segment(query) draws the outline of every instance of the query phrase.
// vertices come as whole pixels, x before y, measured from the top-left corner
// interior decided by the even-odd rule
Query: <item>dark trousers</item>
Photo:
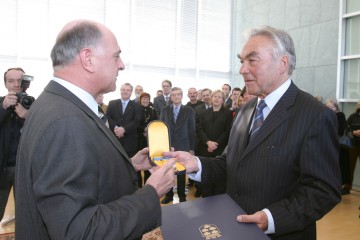
[[[180,174],[182,175],[177,175],[177,192],[179,199],[184,198],[182,199],[186,199],[185,188],[186,175],[184,174]],[[172,188],[165,196],[172,199],[174,195],[173,190]]]
[[[356,163],[360,155],[360,143],[356,143],[350,151],[350,161],[349,165],[350,173],[350,186],[352,186],[352,183],[354,178],[354,174]]]
[[[10,192],[12,187],[14,186],[14,198],[15,196],[15,188],[14,184],[15,178],[15,167],[7,167],[1,175],[0,184],[0,221],[1,221],[4,215],[5,210]]]
[[[339,163],[340,167],[342,183],[342,185],[351,185],[350,174],[350,149],[340,147],[339,155],[340,155]]]
[[[143,171],[139,171],[137,172],[138,180],[138,185],[140,189],[143,185],[145,185],[146,182],[149,177],[150,177],[151,173],[147,170],[142,172],[144,172],[144,181],[142,180],[142,176],[141,172]]]

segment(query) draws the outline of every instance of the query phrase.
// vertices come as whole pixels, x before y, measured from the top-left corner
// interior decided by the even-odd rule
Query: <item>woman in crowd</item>
[[[147,125],[152,121],[157,119],[157,116],[155,110],[151,105],[150,102],[150,98],[151,100],[150,94],[144,92],[140,95],[139,102],[140,103],[142,110],[142,117],[139,125],[137,129],[138,138],[137,149],[140,150],[148,146],[147,141]],[[138,175],[139,183],[139,187],[142,187],[143,184],[142,179],[141,173],[139,170]],[[150,172],[148,171],[144,171],[144,185],[149,176],[150,176]]]
[[[206,109],[203,113],[199,118],[199,123],[197,133],[200,139],[198,155],[203,156],[214,157],[221,154],[227,145],[232,123],[232,112],[224,106],[225,98],[224,93],[220,90],[212,91],[211,98],[212,107]],[[226,178],[224,181],[215,185],[203,185],[202,193],[203,197],[209,196],[221,193],[225,191],[225,186]]]
[[[342,193],[343,195],[348,194],[349,194],[349,191],[348,186],[351,185],[350,178],[349,162],[350,156],[350,151],[347,147],[340,145],[339,158],[339,163],[341,172],[342,182]],[[336,113],[338,124],[338,134],[339,138],[344,134],[346,127],[347,129],[348,124],[344,113],[340,111],[339,106],[337,102],[331,99],[328,99],[325,104],[325,105],[331,109]]]
[[[354,178],[354,173],[357,160],[360,155],[360,101],[357,102],[356,108],[354,113],[350,115],[347,121],[350,126],[351,129],[354,137],[353,142],[353,146],[350,152],[350,184],[344,187],[349,191],[352,187],[352,183]]]

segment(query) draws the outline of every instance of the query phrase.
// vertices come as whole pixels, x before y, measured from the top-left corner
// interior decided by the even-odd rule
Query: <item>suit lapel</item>
[[[75,95],[61,85],[53,81],[52,81],[46,86],[45,90],[61,96],[67,99],[77,106],[82,111],[90,117],[97,125],[103,132],[111,141],[113,144],[119,151],[124,157],[126,159],[131,163],[130,159],[121,145],[114,135],[100,118],[83,102]]]
[[[285,121],[289,118],[289,110],[288,112],[289,107],[293,106],[295,101],[296,96],[299,90],[292,82],[289,88],[279,100],[263,123],[259,131],[253,138],[246,148],[243,156],[244,156],[251,151],[265,139],[274,131]],[[250,118],[248,126],[250,126],[252,118]]]

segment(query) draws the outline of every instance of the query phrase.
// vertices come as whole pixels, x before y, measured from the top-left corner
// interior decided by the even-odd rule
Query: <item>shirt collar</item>
[[[264,98],[265,102],[270,111],[272,110],[277,103],[287,90],[289,87],[291,83],[291,79],[289,79],[283,83],[283,84]],[[261,99],[259,97],[258,99],[258,104]]]
[[[54,77],[53,80],[61,85],[71,92],[75,95],[83,102],[97,115],[98,115],[98,105],[96,102],[96,101],[93,96],[84,90],[73,84],[60,78]]]

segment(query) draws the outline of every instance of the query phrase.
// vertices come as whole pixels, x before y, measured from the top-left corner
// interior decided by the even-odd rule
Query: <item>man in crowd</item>
[[[142,86],[140,85],[136,85],[134,89],[135,98],[134,101],[140,104],[139,99],[140,101],[140,96],[144,91]]]
[[[222,88],[220,89],[224,92],[225,96],[225,103],[224,103],[227,108],[230,109],[232,105],[232,99],[230,98],[231,86],[228,84],[223,84]]]
[[[21,87],[22,77],[25,72],[22,68],[9,68],[4,74],[4,81],[5,87],[8,91],[7,95],[3,97],[0,97],[0,221],[3,218],[8,199],[11,189],[14,185],[15,175],[15,169],[18,144],[20,140],[21,132],[24,122],[28,115],[28,110],[18,102],[19,99],[17,95],[22,91]]]
[[[163,153],[167,157],[176,157],[178,161],[185,165],[192,178],[206,182],[214,182],[225,179],[227,184],[226,192],[250,215],[238,215],[237,220],[245,223],[250,222],[255,223],[273,239],[316,239],[316,222],[334,207],[341,200],[341,188],[338,158],[339,154],[338,150],[337,121],[334,112],[320,103],[312,96],[298,88],[292,81],[290,77],[295,68],[296,60],[294,45],[290,35],[283,31],[269,27],[253,29],[239,56],[241,63],[240,72],[244,79],[248,93],[257,96],[241,108],[239,114],[234,123],[229,139],[228,145],[222,155],[216,158],[198,158],[186,152],[173,152]]]
[[[175,87],[171,89],[171,95],[172,105],[166,106],[161,109],[160,120],[166,122],[169,128],[171,139],[171,147],[177,150],[182,151],[186,151],[194,155],[195,135],[195,118],[193,109],[189,107],[182,104],[183,93],[181,88]],[[185,186],[185,174],[177,175],[177,192],[180,202],[186,201]],[[166,195],[166,196],[161,202],[162,204],[166,204],[173,200],[174,194],[172,188]]]
[[[142,114],[141,108],[139,104],[135,102],[130,100],[131,95],[133,88],[130,83],[126,83],[120,86],[120,94],[122,98],[110,101],[106,114],[109,123],[109,127],[111,131],[113,131],[115,135],[119,140],[124,149],[129,157],[133,157],[137,151],[137,128],[139,125],[141,120]]]
[[[167,106],[172,104],[172,101],[170,96],[172,84],[170,80],[164,80],[163,82],[162,80],[162,85],[163,95],[158,96],[154,98],[153,106],[157,114],[158,119],[160,116],[161,111],[162,107]]]
[[[194,88],[192,87],[188,89],[188,95],[187,95],[190,101],[185,105],[191,107],[195,110],[195,109],[197,106],[202,104],[204,102],[197,100],[198,94],[197,90]]]
[[[153,173],[143,188],[138,189],[136,171],[148,169],[151,167],[148,161],[148,149],[143,149],[130,159],[116,137],[98,116],[98,107],[95,98],[102,93],[107,93],[116,89],[116,78],[119,71],[124,70],[124,65],[120,57],[121,50],[113,33],[102,24],[85,20],[76,20],[65,25],[59,34],[51,53],[54,72],[54,76],[31,108],[22,132],[18,153],[16,169],[16,239],[141,239],[143,234],[161,225],[161,208],[159,200],[174,184],[174,161],[170,160],[166,165]]]

